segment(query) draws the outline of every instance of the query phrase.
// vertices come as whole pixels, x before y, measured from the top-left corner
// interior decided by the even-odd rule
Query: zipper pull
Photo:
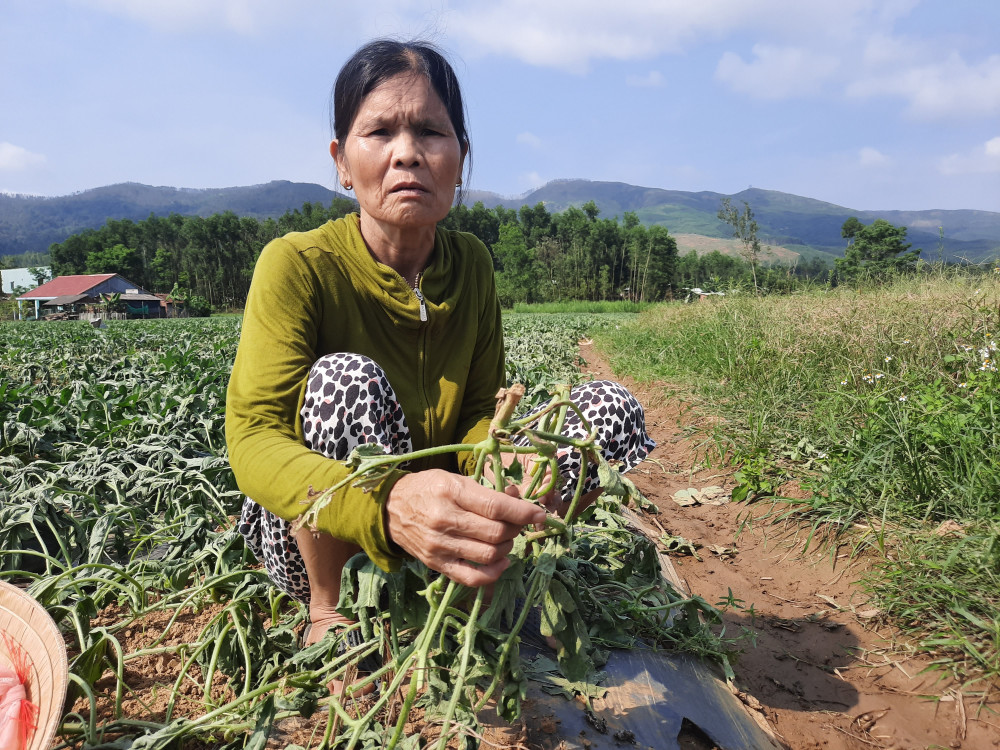
[[[427,322],[427,311],[424,297],[422,293],[419,289],[414,288],[414,292],[419,302],[420,308],[420,322]]]
[[[419,288],[421,273],[418,272],[414,280],[413,289],[415,295],[419,302],[420,314],[420,321],[425,322],[428,320],[425,299]]]

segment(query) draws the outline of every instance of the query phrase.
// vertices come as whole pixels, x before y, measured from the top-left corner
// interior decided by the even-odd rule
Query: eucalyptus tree
[[[730,199],[727,197],[722,200],[722,205],[718,212],[718,218],[731,228],[733,237],[737,238],[741,244],[740,254],[743,259],[750,267],[755,293],[759,290],[756,271],[761,250],[761,245],[757,235],[759,227],[754,217],[754,213],[747,202],[743,200],[743,207],[742,211],[733,206]]]

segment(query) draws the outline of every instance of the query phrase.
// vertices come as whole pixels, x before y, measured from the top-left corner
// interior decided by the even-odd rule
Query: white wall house
[[[14,269],[0,269],[0,293],[7,294],[12,294],[13,287],[17,286],[26,289],[33,289],[38,285],[35,279],[29,272],[29,268],[18,268]],[[46,271],[48,277],[51,278],[51,269],[48,267],[37,267]]]

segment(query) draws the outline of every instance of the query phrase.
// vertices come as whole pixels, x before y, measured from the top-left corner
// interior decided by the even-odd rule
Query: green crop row
[[[302,606],[275,592],[234,528],[242,500],[229,467],[224,436],[225,391],[241,328],[239,318],[111,323],[100,330],[81,323],[0,323],[0,576],[24,585],[51,613],[71,643],[71,709],[60,729],[65,747],[151,750],[189,739],[214,747],[261,747],[274,722],[324,709],[331,719],[315,740],[321,747],[342,742],[370,748],[383,747],[390,735],[404,747],[417,747],[417,737],[401,737],[381,711],[354,717],[326,693],[329,678],[343,673],[352,654],[336,655],[329,640],[300,651],[296,634],[307,613]],[[521,578],[509,590],[533,595],[551,611],[548,632],[576,632],[573,644],[545,667],[517,662],[515,633],[501,633],[494,622],[503,596],[479,618],[448,604],[461,595],[415,563],[393,577],[366,566],[352,566],[355,583],[341,604],[364,616],[367,652],[380,647],[398,667],[419,661],[418,673],[427,675],[424,715],[456,726],[464,746],[474,746],[476,693],[502,673],[507,682],[495,695],[499,711],[515,715],[527,675],[591,694],[596,666],[609,646],[627,646],[636,638],[722,656],[726,647],[697,623],[714,615],[700,600],[681,600],[661,578],[655,549],[620,523],[609,498],[572,530],[558,529],[521,545]],[[532,405],[544,404],[555,385],[578,380],[577,341],[596,327],[622,325],[622,317],[512,315],[505,322],[509,378],[526,383]],[[150,660],[169,660],[177,666],[169,682],[154,688],[167,697],[167,707],[157,713],[135,705],[151,698],[137,684],[149,681]],[[127,645],[154,621],[163,632],[139,647]],[[181,638],[174,633],[191,613],[200,613],[197,628]],[[377,592],[392,591],[386,610]]]

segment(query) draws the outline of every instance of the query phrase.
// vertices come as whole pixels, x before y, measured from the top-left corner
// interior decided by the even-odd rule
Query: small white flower
[[[876,380],[878,380],[884,377],[884,374],[880,373],[878,373],[874,376]]]
[[[893,358],[891,355],[887,355],[884,359],[885,362],[887,363],[891,362]]]
[[[901,402],[905,402],[907,401],[907,397],[906,395],[902,395],[899,397],[899,401]]]
[[[846,379],[841,381],[841,385],[847,385],[848,383],[848,381]]]
[[[958,384],[958,387],[963,389],[968,387],[968,383],[966,382],[962,382]]]

